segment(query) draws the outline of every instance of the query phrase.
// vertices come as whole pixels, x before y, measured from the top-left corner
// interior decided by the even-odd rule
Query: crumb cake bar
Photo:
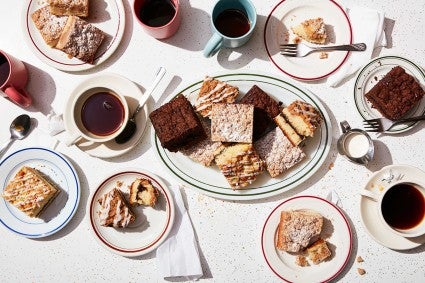
[[[251,143],[253,139],[253,129],[254,105],[241,104],[215,103],[212,107],[211,116],[211,141],[232,142]]]
[[[289,252],[298,252],[307,247],[312,239],[320,234],[323,224],[323,217],[317,212],[309,210],[291,210],[289,211],[281,211],[280,221],[278,225],[276,247],[281,250]]]
[[[26,214],[31,217],[38,217],[40,214],[57,195],[60,191],[34,168],[23,166],[8,184],[4,190],[2,196],[6,201],[13,205]]]
[[[224,148],[223,144],[220,142],[215,142],[211,141],[211,127],[208,121],[205,121],[205,119],[201,119],[201,122],[208,137],[200,141],[187,148],[181,149],[180,152],[195,161],[200,163],[205,166],[209,166],[213,163],[214,159]]]
[[[87,17],[89,14],[89,0],[49,0],[49,2],[50,12],[55,15],[63,15],[74,16]]]
[[[238,143],[227,146],[215,159],[217,165],[232,188],[233,189],[240,189],[247,186],[253,182],[254,182],[258,175],[261,174],[264,169],[264,164],[256,152],[252,144],[246,143]]]
[[[260,88],[255,84],[242,98],[238,103],[248,104],[252,104],[254,107],[254,130],[253,137],[255,141],[262,136],[268,129],[276,126],[272,119],[280,114],[280,106],[276,101]]]
[[[271,177],[277,177],[285,171],[294,166],[306,157],[302,150],[298,147],[293,145],[289,140],[283,133],[279,128],[275,128],[275,129],[269,132],[263,137],[254,144],[255,148],[263,161],[265,161],[267,170]]]
[[[324,44],[326,41],[327,36],[326,29],[323,19],[323,18],[318,17],[320,18],[309,19],[304,21],[298,25],[291,27],[292,31],[297,35],[303,39],[309,42],[319,44]]]
[[[209,117],[211,115],[212,103],[233,103],[238,95],[239,91],[237,87],[232,86],[226,83],[208,76],[204,80],[195,102],[195,109],[201,116],[205,117]]]
[[[311,261],[315,264],[318,264],[331,256],[331,252],[328,246],[326,241],[321,238],[320,238],[310,246],[307,249],[308,256]]]
[[[196,114],[192,106],[183,94],[180,94],[173,99],[152,112],[149,116],[156,133],[163,147],[172,152],[176,152],[181,149],[188,147],[197,142],[206,138],[204,130],[199,118]]]
[[[69,16],[65,26],[57,44],[56,48],[66,53],[70,58],[75,57],[87,63],[92,64],[95,58],[95,55],[103,40],[105,36],[103,32],[99,29],[93,25],[75,16]]]
[[[158,189],[153,186],[150,180],[142,178],[137,178],[130,186],[130,196],[129,201],[130,205],[147,205],[153,207],[155,206],[159,193]]]
[[[310,104],[300,100],[296,100],[282,110],[282,113],[287,122],[292,126],[299,135],[313,137],[316,129],[320,127],[320,124],[323,120],[321,115],[319,111],[315,107]]]
[[[409,74],[400,66],[396,66],[389,72],[368,92],[364,95],[370,103],[371,102],[373,108],[375,108],[385,117],[389,119],[394,120],[401,118],[421,100],[424,95],[424,91],[419,83],[415,79],[414,77]]]
[[[33,12],[31,15],[32,20],[39,31],[45,42],[51,47],[55,47],[59,39],[66,24],[68,17],[66,16],[58,16],[51,14],[48,5]]]
[[[108,227],[123,228],[127,227],[130,223],[134,222],[136,217],[130,208],[125,199],[122,193],[119,189],[115,188],[110,191],[104,194],[98,201],[100,205],[100,209],[98,213],[100,224],[102,226]]]

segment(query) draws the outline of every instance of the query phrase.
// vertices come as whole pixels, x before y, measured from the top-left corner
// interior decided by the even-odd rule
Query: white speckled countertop
[[[425,152],[422,146],[425,139],[424,123],[405,133],[394,136],[375,137],[376,156],[368,168],[353,164],[337,154],[335,142],[340,133],[339,122],[346,119],[353,127],[361,126],[361,118],[355,109],[353,98],[354,77],[338,88],[329,88],[324,81],[295,83],[314,92],[328,108],[334,128],[332,149],[322,168],[312,177],[294,189],[274,197],[255,201],[223,201],[206,196],[187,188],[183,197],[188,208],[199,243],[204,274],[202,282],[276,282],[280,280],[268,267],[262,255],[260,244],[261,229],[269,213],[286,198],[304,194],[325,197],[332,188],[339,194],[353,229],[353,246],[352,255],[346,267],[336,280],[342,282],[425,282],[425,245],[403,252],[392,250],[378,244],[367,234],[360,220],[358,191],[364,186],[371,175],[384,166],[392,164],[406,164],[425,169]],[[25,110],[0,97],[0,143],[7,141],[9,124],[15,116],[25,112],[37,119],[41,128],[45,122],[44,116],[52,109],[58,113],[62,112],[68,95],[79,82],[94,73],[113,72],[129,78],[144,88],[150,85],[156,67],[163,66],[176,77],[166,91],[168,95],[192,82],[202,79],[206,74],[250,70],[264,70],[282,79],[291,80],[269,61],[263,42],[263,32],[266,19],[271,10],[279,1],[265,0],[254,0],[258,15],[257,27],[251,40],[244,46],[233,51],[223,50],[215,57],[207,59],[203,57],[202,50],[210,35],[209,13],[215,1],[198,1],[180,0],[183,12],[182,26],[174,37],[160,42],[146,35],[131,14],[131,0],[123,0],[128,17],[124,38],[114,55],[100,67],[83,73],[69,73],[57,70],[41,62],[25,44],[21,24],[22,4],[27,1],[4,1],[0,7],[0,23],[1,29],[0,48],[25,62],[30,74],[28,89],[34,98],[34,106]],[[96,242],[90,230],[87,211],[88,196],[98,182],[111,171],[126,167],[148,168],[171,183],[175,183],[173,177],[165,171],[151,148],[150,128],[139,145],[121,157],[110,159],[93,158],[75,147],[67,147],[61,143],[55,148],[68,157],[77,169],[81,182],[82,194],[78,211],[66,227],[50,237],[34,240],[15,235],[0,225],[0,277],[2,282],[45,282],[118,281],[161,282],[154,252],[135,258],[126,258],[110,253]],[[425,67],[425,1],[351,0],[337,3],[364,6],[384,11],[391,34],[390,48],[381,50],[380,55],[399,55],[410,59]],[[36,130],[29,138],[14,143],[6,154],[25,147],[52,143],[51,139]],[[365,268],[366,274],[360,277],[356,268]],[[356,263],[355,258],[359,255],[364,259],[364,263]]]

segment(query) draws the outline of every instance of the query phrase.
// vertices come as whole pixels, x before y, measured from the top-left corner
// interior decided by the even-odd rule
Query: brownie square
[[[280,112],[280,106],[276,101],[260,88],[256,85],[254,85],[239,102],[245,104],[250,104],[254,105],[254,131],[253,136],[254,140],[259,139],[268,129],[276,126],[273,120]]]
[[[211,120],[211,141],[232,142],[251,143],[253,135],[253,124],[254,106],[246,104],[236,104],[218,103],[212,105]]]
[[[201,123],[192,106],[183,94],[178,94],[174,99],[155,110],[150,114],[150,118],[156,133],[163,147],[172,152],[175,152],[182,148],[189,146],[195,142],[207,138]]]
[[[389,119],[394,120],[401,118],[421,100],[424,95],[424,91],[419,83],[415,79],[414,77],[406,73],[402,67],[396,66],[389,72],[368,92],[364,95],[370,103],[371,102],[373,108],[375,108],[385,117]]]

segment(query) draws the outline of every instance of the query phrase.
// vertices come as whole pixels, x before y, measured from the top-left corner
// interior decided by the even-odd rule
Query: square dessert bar
[[[95,55],[103,40],[105,35],[102,31],[91,24],[75,16],[69,16],[65,26],[57,44],[56,48],[66,53],[70,58],[75,57],[85,62],[92,64],[94,60]]]
[[[37,29],[38,29],[44,40],[50,47],[55,47],[62,33],[67,21],[68,17],[66,16],[58,16],[51,14],[48,5],[39,9],[32,13],[31,17]]]
[[[130,208],[125,199],[122,193],[119,189],[115,188],[110,191],[104,194],[98,201],[100,205],[100,209],[98,213],[100,224],[101,226],[110,227],[123,228],[127,227],[130,223],[134,222],[136,217]]]
[[[312,105],[304,101],[296,100],[290,104],[282,110],[282,114],[285,119],[293,128],[299,135],[309,137],[313,137],[316,129],[319,128],[321,123],[323,119],[319,111]]]
[[[8,184],[4,190],[2,196],[4,199],[31,217],[37,217],[57,195],[60,191],[37,171],[36,169],[24,166],[17,173],[14,177]]]
[[[195,102],[195,109],[201,116],[205,117],[209,117],[211,115],[212,103],[233,103],[236,99],[239,93],[238,88],[230,85],[226,83],[208,76],[204,80]]]
[[[49,2],[50,12],[55,15],[65,15],[74,16],[87,17],[89,13],[89,0],[49,0]]]
[[[247,186],[256,180],[257,176],[264,170],[264,163],[257,154],[251,143],[238,143],[227,146],[215,159],[217,165],[232,188],[233,189],[240,189]]]
[[[419,83],[415,79],[414,77],[406,73],[402,67],[396,66],[381,79],[370,91],[365,94],[366,99],[371,102],[373,108],[375,108],[385,117],[389,119],[394,120],[401,118],[421,100],[424,95],[424,91]]]
[[[255,141],[262,136],[266,131],[268,129],[276,126],[273,120],[280,112],[280,106],[276,101],[260,88],[255,84],[245,95],[239,102],[245,104],[250,104],[254,105],[254,131],[253,136]]]
[[[196,142],[207,138],[199,118],[196,114],[192,106],[183,94],[179,94],[169,102],[152,112],[149,116],[156,133],[163,147],[172,152],[175,152]]]
[[[211,141],[233,142],[251,143],[253,138],[253,129],[254,109],[254,105],[242,104],[235,104],[217,103],[213,105],[211,115]]]
[[[293,145],[280,129],[281,128],[276,128],[269,132],[263,137],[254,144],[255,147],[260,156],[266,163],[267,170],[272,177],[276,177],[282,173],[295,165],[305,158],[305,155],[302,150],[298,147]]]

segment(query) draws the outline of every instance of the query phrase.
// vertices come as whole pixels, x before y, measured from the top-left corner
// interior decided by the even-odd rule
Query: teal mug
[[[253,4],[250,0],[219,0],[215,5],[212,12],[211,23],[214,34],[208,42],[204,49],[203,53],[205,57],[210,57],[216,54],[222,47],[234,48],[242,46],[248,41],[252,34],[256,24],[257,17],[256,10]]]

